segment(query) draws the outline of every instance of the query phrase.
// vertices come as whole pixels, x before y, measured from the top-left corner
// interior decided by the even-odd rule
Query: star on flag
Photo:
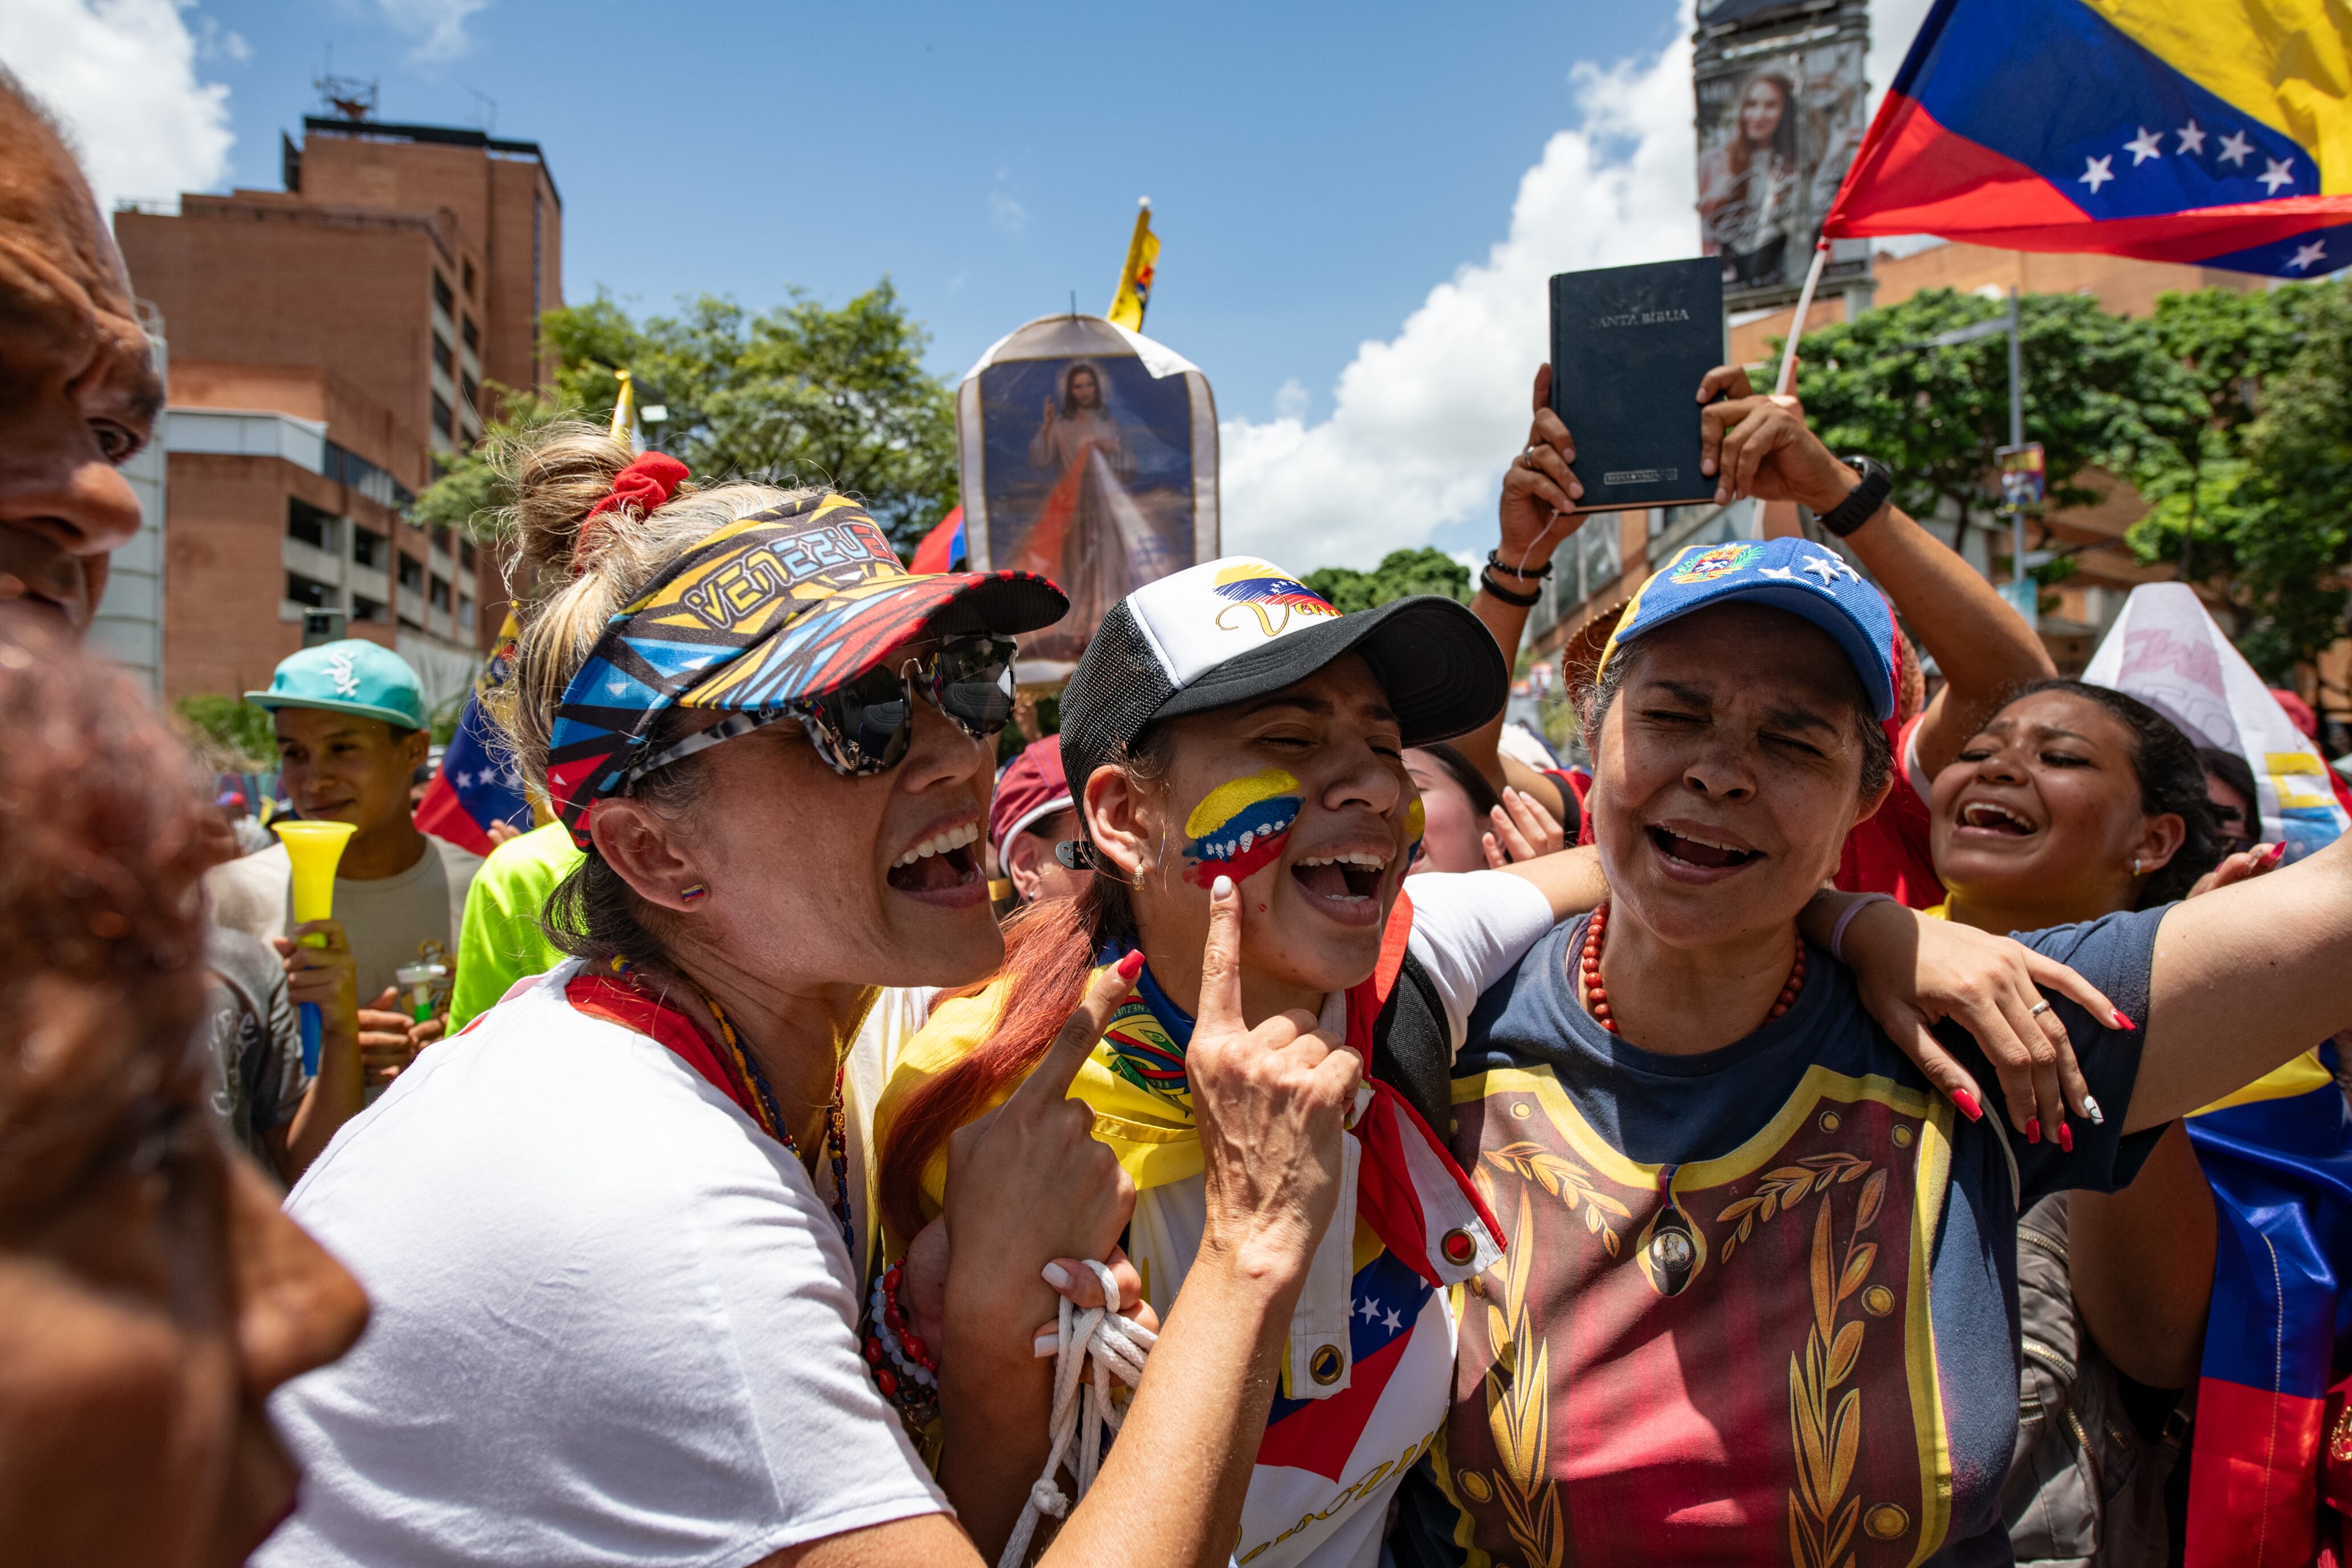
[[[2218,155],[2221,161],[2233,165],[2242,165],[2253,150],[2251,142],[2242,131],[2222,139]]]
[[[2315,240],[2299,247],[2286,264],[2298,270],[2307,270],[2325,257],[2324,241]]]
[[[2161,155],[2160,132],[2139,127],[2137,136],[2125,143],[2126,150],[2133,153],[2133,167]]]
[[[2294,178],[2288,170],[2294,160],[2289,158],[2284,160],[2273,159],[2266,160],[2268,166],[2259,179],[2265,186],[2267,195],[2275,195],[2280,185],[2293,184]]]
[[[2112,171],[2112,156],[2087,158],[2085,174],[2078,177],[2078,183],[2087,184],[2095,195],[2103,183],[2113,181],[2116,177]]]
[[[2182,154],[2201,153],[2206,133],[2192,118],[2187,125],[2176,133],[2179,139],[2177,152]]]

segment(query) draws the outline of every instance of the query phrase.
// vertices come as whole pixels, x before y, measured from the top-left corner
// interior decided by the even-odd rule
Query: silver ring
[[[2038,1000],[2033,1006],[2029,1009],[2029,1016],[2037,1017],[2051,1011],[2051,1005],[2046,999]]]

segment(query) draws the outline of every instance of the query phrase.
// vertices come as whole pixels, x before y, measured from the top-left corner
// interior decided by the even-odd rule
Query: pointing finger
[[[1233,879],[1221,874],[1213,881],[1210,918],[1204,948],[1198,1022],[1217,1030],[1244,1031],[1239,984],[1240,901]]]

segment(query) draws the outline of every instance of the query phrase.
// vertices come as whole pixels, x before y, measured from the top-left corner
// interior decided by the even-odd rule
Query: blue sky
[[[894,6],[527,5],[494,0],[446,31],[453,7],[208,0],[191,15],[244,40],[246,58],[216,55],[203,74],[229,87],[233,183],[276,187],[279,130],[298,130],[329,47],[338,73],[382,79],[382,119],[478,124],[495,99],[497,132],[541,142],[565,199],[567,295],[576,300],[604,286],[641,310],[704,289],[764,306],[795,285],[836,302],[888,273],[933,335],[932,368],[952,377],[1003,331],[1047,310],[1107,306],[1138,195],[1152,196],[1164,252],[1147,330],[1205,368],[1226,416],[1267,418],[1286,381],[1309,389],[1308,413],[1363,338],[1387,336],[1431,288],[1503,233],[1516,184],[1550,134],[1574,120],[1570,66],[1657,50],[1675,31],[1671,4],[1271,6]]]
[[[809,7],[736,3],[662,7],[503,0],[0,0],[0,55],[76,125],[101,200],[278,183],[278,136],[317,106],[320,70],[381,79],[383,119],[480,124],[543,144],[565,201],[567,296],[608,289],[641,314],[704,289],[761,308],[798,287],[835,304],[887,274],[932,335],[931,369],[952,379],[999,335],[1042,313],[1107,308],[1139,195],[1152,197],[1164,250],[1147,331],[1202,367],[1219,396],[1223,545],[1303,570],[1427,543],[1475,558],[1490,541],[1499,477],[1526,434],[1529,379],[1546,347],[1545,278],[1559,271],[1692,255],[1696,238],[1687,0],[1294,8],[1206,4],[1131,12],[1066,5]],[[1874,0],[1871,80],[1884,87],[1929,0]]]

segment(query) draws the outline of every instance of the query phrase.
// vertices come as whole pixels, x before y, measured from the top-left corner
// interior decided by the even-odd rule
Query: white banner
[[[2326,761],[2293,722],[2189,586],[2175,582],[2137,586],[2084,670],[2084,680],[2132,695],[2173,721],[2195,743],[2242,754],[2256,780],[2264,841],[2285,841],[2288,864],[2323,847],[2352,825],[2332,794]]]

